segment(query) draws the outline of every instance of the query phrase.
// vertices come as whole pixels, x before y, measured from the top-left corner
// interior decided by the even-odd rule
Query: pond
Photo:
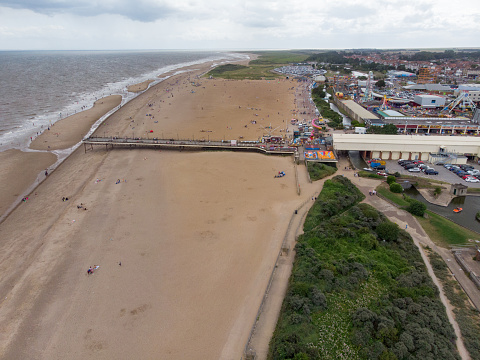
[[[480,222],[475,219],[476,214],[480,209],[480,197],[476,196],[463,196],[454,198],[447,207],[440,206],[429,203],[425,199],[413,186],[411,188],[404,191],[409,196],[426,204],[428,210],[430,210],[456,223],[476,232],[480,233]],[[454,213],[453,210],[457,207],[463,208],[462,212],[458,213]]]

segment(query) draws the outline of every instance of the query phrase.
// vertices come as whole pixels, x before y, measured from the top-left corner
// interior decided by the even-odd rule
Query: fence
[[[454,254],[456,260],[460,265],[466,273],[468,273],[470,278],[476,286],[480,289],[480,278],[473,272],[465,261],[462,257],[462,252],[460,251],[455,251]]]

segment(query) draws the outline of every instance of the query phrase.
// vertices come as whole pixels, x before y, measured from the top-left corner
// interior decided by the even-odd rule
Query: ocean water
[[[163,80],[162,74],[187,66],[212,61],[219,63],[246,58],[246,55],[232,53],[189,51],[152,51],[0,51],[0,151],[12,148],[26,149],[32,137],[60,119],[92,106],[96,99],[113,94],[123,95],[123,103],[138,95],[126,91],[127,86],[153,78],[158,82]]]

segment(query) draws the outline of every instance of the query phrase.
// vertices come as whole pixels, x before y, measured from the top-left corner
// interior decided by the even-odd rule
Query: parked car
[[[381,171],[376,173],[378,174],[376,175],[380,175],[386,177],[389,175],[385,172]]]
[[[471,175],[476,175],[480,174],[480,170],[474,169],[472,170],[468,170],[467,173]]]
[[[403,166],[404,168],[408,170],[409,169],[414,167],[418,167],[414,164],[407,164]]]
[[[470,177],[464,180],[467,182],[470,182],[475,183],[480,182],[480,180],[474,177]]]
[[[423,172],[427,175],[438,175],[438,171],[437,171],[433,169],[427,169]]]
[[[464,176],[463,174],[462,179],[466,180],[467,178],[471,178],[472,176],[468,174],[465,175]]]
[[[411,167],[413,168],[409,168],[408,171],[411,172],[420,172],[421,170],[417,167]]]

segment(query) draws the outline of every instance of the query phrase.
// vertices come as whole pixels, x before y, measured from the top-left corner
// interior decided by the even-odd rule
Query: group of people
[[[99,266],[98,265],[94,265],[93,268],[91,265],[87,271],[87,273],[88,275],[93,274],[95,270],[99,268]]]
[[[370,196],[375,195],[377,194],[376,190],[370,190],[369,193]]]

